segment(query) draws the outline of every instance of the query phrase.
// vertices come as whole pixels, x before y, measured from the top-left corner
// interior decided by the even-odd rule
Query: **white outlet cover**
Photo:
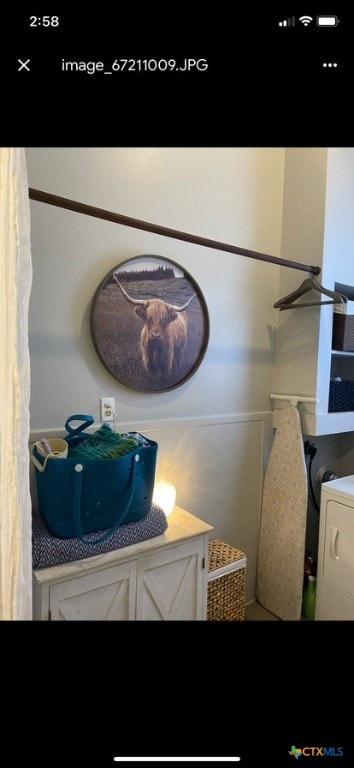
[[[113,421],[115,414],[115,398],[109,397],[101,397],[100,400],[100,406],[101,420],[102,422]]]

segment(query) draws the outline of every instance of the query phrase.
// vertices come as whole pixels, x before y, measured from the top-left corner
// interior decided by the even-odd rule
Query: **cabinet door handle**
[[[333,526],[332,526],[331,530],[330,547],[330,554],[332,558],[338,560],[339,558],[339,547],[340,533],[338,529]]]

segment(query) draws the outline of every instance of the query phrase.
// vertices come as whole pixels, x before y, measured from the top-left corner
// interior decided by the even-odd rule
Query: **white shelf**
[[[286,171],[284,177],[284,187],[281,254],[288,255],[310,250],[317,255],[317,263],[321,270],[321,284],[347,296],[350,301],[354,301],[353,263],[350,249],[354,239],[354,219],[346,202],[354,197],[354,149],[331,148],[292,148],[286,151]],[[304,434],[314,436],[347,433],[354,433],[354,406],[349,400],[351,411],[328,411],[330,380],[339,375],[344,381],[354,380],[354,351],[345,351],[335,346],[343,342],[332,334],[335,315],[331,306],[304,309],[300,312],[280,313],[275,338],[273,391],[280,393],[297,392],[316,399],[315,405],[299,403],[299,411]],[[279,285],[279,296],[287,295],[298,287],[298,277],[289,270],[281,270]],[[314,170],[309,176],[310,161]],[[280,403],[276,403],[280,412]]]

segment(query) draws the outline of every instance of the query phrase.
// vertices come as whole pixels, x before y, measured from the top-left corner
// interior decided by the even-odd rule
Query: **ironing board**
[[[264,481],[258,557],[257,582],[257,598],[261,605],[282,620],[299,620],[301,616],[302,595],[304,571],[305,541],[308,493],[307,488],[307,476],[300,417],[298,409],[292,405],[282,411],[274,440]]]

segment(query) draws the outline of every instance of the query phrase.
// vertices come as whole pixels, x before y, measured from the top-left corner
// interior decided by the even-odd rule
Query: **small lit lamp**
[[[176,489],[174,485],[169,481],[159,481],[154,485],[153,497],[152,501],[163,510],[166,516],[170,515],[174,508],[176,499]]]

